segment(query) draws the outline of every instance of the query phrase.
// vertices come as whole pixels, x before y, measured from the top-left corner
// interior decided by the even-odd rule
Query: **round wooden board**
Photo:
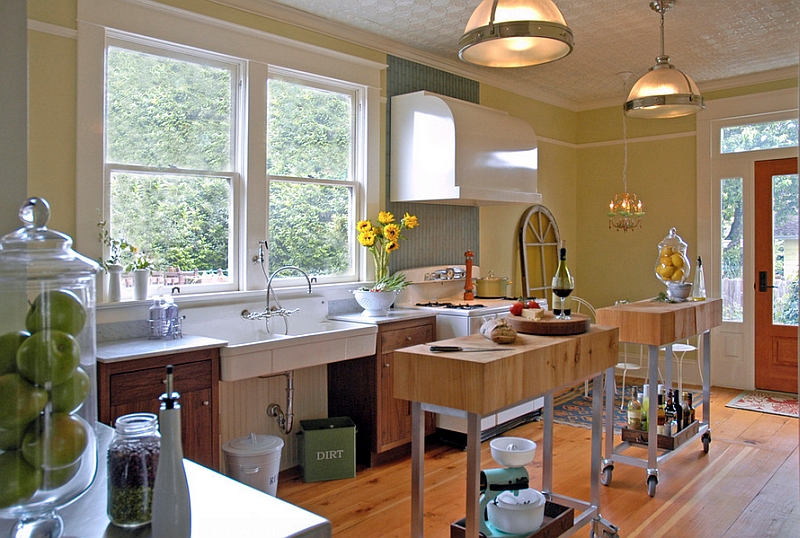
[[[519,316],[508,314],[505,319],[516,331],[520,333],[549,336],[558,335],[571,335],[584,333],[589,330],[591,323],[589,316],[578,313],[571,314],[571,319],[567,320],[561,320],[555,319],[554,313],[547,311],[541,320],[533,320]]]

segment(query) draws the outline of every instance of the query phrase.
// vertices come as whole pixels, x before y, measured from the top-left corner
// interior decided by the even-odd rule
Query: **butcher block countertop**
[[[596,316],[598,324],[619,327],[619,341],[624,342],[659,346],[668,344],[706,332],[722,324],[722,298],[713,299],[709,298],[703,301],[674,303],[661,302],[650,299],[597,309]]]
[[[579,382],[615,365],[617,361],[619,330],[615,327],[592,325],[587,333],[569,336],[541,336],[518,334],[515,343],[502,345],[494,343],[479,334],[434,342],[438,345],[452,345],[467,348],[486,348],[492,350],[485,352],[431,352],[429,344],[407,347],[394,352],[394,397],[485,415],[537,397],[555,389]]]

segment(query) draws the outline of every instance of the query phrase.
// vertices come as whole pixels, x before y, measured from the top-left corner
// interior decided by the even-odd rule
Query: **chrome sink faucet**
[[[311,280],[307,273],[298,267],[289,265],[282,266],[277,269],[268,277],[267,286],[266,309],[262,312],[250,312],[244,309],[241,313],[242,318],[248,320],[256,320],[267,319],[267,329],[269,332],[269,319],[275,316],[279,316],[283,318],[287,334],[288,328],[287,318],[291,315],[299,311],[299,308],[291,310],[286,309],[281,306],[279,299],[272,286],[272,282],[276,275],[287,270],[298,272],[304,276],[307,282],[308,288],[307,294],[312,294]],[[271,294],[275,299],[276,306],[271,305]],[[263,260],[260,260],[262,265],[263,270]]]

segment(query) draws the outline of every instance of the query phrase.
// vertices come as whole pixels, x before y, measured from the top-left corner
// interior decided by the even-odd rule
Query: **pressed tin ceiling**
[[[458,42],[470,16],[481,0],[215,0],[220,3],[272,17],[391,54],[423,63],[575,110],[622,104],[625,97],[617,72],[633,72],[632,83],[652,66],[660,52],[660,16],[649,7],[649,0],[554,0],[574,33],[575,48],[572,54],[551,64],[513,69],[482,68],[466,64],[457,57]],[[800,54],[800,0],[676,0],[674,7],[665,14],[665,50],[674,65],[692,77],[704,91],[795,76]]]

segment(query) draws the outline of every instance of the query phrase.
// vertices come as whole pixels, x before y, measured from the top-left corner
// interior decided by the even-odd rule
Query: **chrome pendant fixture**
[[[630,117],[652,119],[674,118],[697,113],[704,108],[704,101],[697,86],[691,78],[669,63],[670,58],[664,53],[664,15],[666,11],[673,7],[675,0],[654,0],[649,3],[651,8],[661,15],[661,55],[656,58],[657,63],[633,85],[624,106],[625,114]]]
[[[459,42],[459,56],[463,61],[477,65],[491,67],[524,67],[548,63],[562,58],[571,53],[574,47],[572,33],[558,7],[550,0],[483,0],[469,19],[464,34]]]

